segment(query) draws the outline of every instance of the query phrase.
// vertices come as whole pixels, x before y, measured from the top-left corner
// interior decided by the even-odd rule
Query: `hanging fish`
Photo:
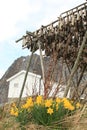
[[[23,48],[26,44],[26,36],[23,36],[22,45]]]

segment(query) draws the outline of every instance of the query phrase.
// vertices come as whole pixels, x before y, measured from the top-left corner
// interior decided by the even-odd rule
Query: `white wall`
[[[37,94],[43,95],[44,93],[44,89],[43,80],[41,80],[41,76],[39,75],[34,74],[32,73],[28,73],[27,79],[26,82],[22,96],[23,97],[25,97],[35,95],[39,95]],[[20,72],[12,77],[8,79],[9,83],[9,87],[8,98],[19,98],[20,94],[24,79],[25,75],[25,71],[21,71],[23,72]],[[62,98],[64,94],[64,91],[66,86],[65,85],[62,85],[58,86],[59,90],[58,88],[58,92],[56,96],[60,97]],[[53,86],[50,93],[49,92],[49,97],[53,96],[57,87],[58,84],[59,83],[53,83],[52,87]],[[15,86],[15,84],[17,85],[18,83],[18,86]],[[69,93],[68,96],[69,98]]]
[[[38,76],[34,74],[30,73],[29,73],[27,77],[26,83],[24,89],[22,97],[25,97],[33,95],[31,94],[35,94],[39,93],[40,81],[41,76]],[[9,82],[9,87],[8,98],[18,98],[20,94],[22,86],[24,79],[25,73],[24,72],[19,75],[15,77],[10,79]],[[16,84],[18,84],[18,86],[13,86]]]

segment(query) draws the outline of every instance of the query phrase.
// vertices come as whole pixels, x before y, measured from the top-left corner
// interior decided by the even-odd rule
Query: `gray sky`
[[[0,0],[0,78],[8,68],[13,62],[16,59],[21,56],[25,56],[31,53],[26,49],[22,50],[21,43],[20,41],[17,45],[17,43],[14,42],[26,33],[26,30],[31,31],[31,32],[36,30],[42,26],[40,25],[44,25],[48,24],[57,19],[57,18],[61,13],[81,4],[87,1],[85,0]]]

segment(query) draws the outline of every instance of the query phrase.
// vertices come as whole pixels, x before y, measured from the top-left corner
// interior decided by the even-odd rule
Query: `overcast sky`
[[[45,25],[48,24],[57,19],[57,18],[61,13],[81,4],[87,1],[85,0],[0,0],[0,79],[5,72],[8,68],[14,61],[16,59],[21,56],[25,56],[31,53],[26,49],[22,49],[21,44],[21,42],[17,43],[14,42],[25,34],[27,30],[32,32],[33,31],[34,31],[41,27],[41,25]]]

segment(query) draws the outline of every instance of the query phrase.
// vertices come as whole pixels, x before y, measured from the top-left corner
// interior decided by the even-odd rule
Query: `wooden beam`
[[[44,68],[43,58],[42,54],[41,43],[42,42],[38,41],[39,50],[40,54],[40,58],[42,71],[43,83],[45,83],[45,76],[44,73],[45,75]]]
[[[86,8],[87,5],[87,2],[84,3],[80,5],[62,13],[59,16],[58,19],[52,22],[53,22],[45,26],[43,26],[43,28],[46,28],[56,23],[59,21],[60,21],[60,16],[62,16],[63,19],[66,18],[68,16],[72,15],[72,12],[71,11],[73,11],[73,13],[75,13]],[[28,31],[26,31],[26,35],[25,36],[27,36],[28,34],[33,36],[33,34],[35,33],[35,31],[32,33],[32,32],[28,32]],[[23,40],[23,37],[20,38],[20,39],[16,40],[16,43],[20,41]],[[36,32],[39,32],[40,31],[40,29],[36,30]],[[67,15],[68,12],[71,12]],[[66,14],[65,16],[62,15]],[[75,8],[76,10],[74,11]],[[84,6],[83,8],[82,6]],[[79,7],[80,7],[80,8]],[[78,8],[79,8],[79,9]]]
[[[27,68],[24,79],[23,83],[20,94],[17,106],[18,108],[20,105],[21,100],[24,89],[27,78],[28,73],[30,68],[30,66],[32,59],[34,51],[34,47],[33,46],[33,51],[31,53],[31,57],[30,55],[29,60]]]
[[[67,85],[64,93],[64,97],[67,97],[67,95],[71,85],[72,79],[78,67],[79,61],[80,61],[80,57],[83,51],[87,38],[87,30],[83,38],[83,41],[79,50],[77,58],[71,72]]]

